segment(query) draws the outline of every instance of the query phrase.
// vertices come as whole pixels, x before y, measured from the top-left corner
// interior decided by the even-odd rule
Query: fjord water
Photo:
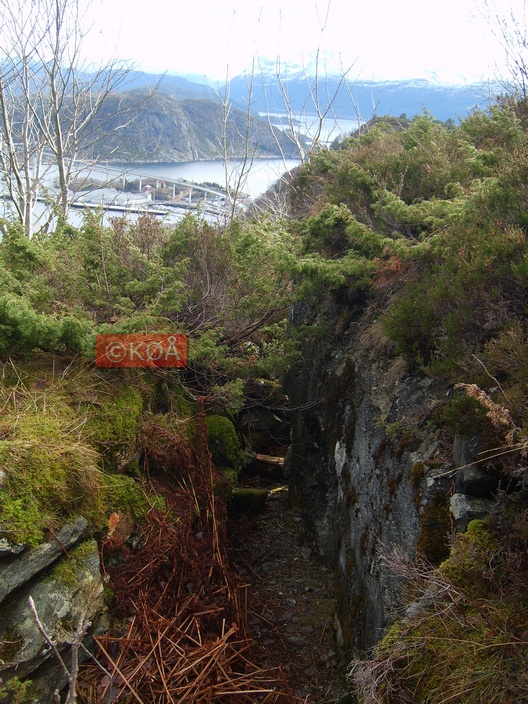
[[[201,161],[120,165],[115,163],[108,166],[117,177],[125,170],[147,176],[163,179],[184,179],[198,184],[213,183],[225,189],[226,181],[226,164],[222,159]],[[227,163],[227,173],[231,187],[239,186],[238,190],[254,198],[260,196],[286,172],[291,170],[301,163],[299,159],[267,158],[256,158],[252,160],[229,159]],[[322,118],[304,115],[293,120],[301,132],[311,138],[317,138],[320,143],[328,146],[335,138],[355,132],[361,122],[349,119]],[[288,129],[288,115],[274,114],[268,116],[273,124]]]
[[[171,180],[182,179],[199,184],[205,183],[216,184],[223,188],[226,182],[226,166],[222,160],[211,160],[207,161],[179,162],[140,164],[109,164],[110,176],[118,176],[127,171],[132,176],[136,173],[158,179],[166,179]],[[227,165],[230,185],[234,186],[237,179],[241,174],[242,178],[240,186],[241,191],[248,194],[251,198],[255,198],[262,194],[286,172],[292,169],[299,164],[300,160],[275,158],[271,159],[258,158],[249,163],[242,160],[230,160]]]

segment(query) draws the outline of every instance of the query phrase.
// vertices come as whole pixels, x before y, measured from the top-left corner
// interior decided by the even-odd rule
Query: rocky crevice
[[[259,501],[238,508],[232,503],[230,554],[232,565],[244,581],[248,631],[254,642],[251,659],[262,672],[276,672],[293,699],[324,704],[349,701],[344,673],[348,660],[376,643],[396,617],[405,584],[387,568],[386,556],[394,546],[411,558],[419,553],[437,563],[447,555],[447,533],[452,529],[465,530],[469,519],[492,512],[500,477],[471,465],[479,448],[478,438],[455,437],[454,448],[446,444],[441,428],[434,420],[437,408],[451,392],[449,388],[420,373],[409,373],[376,328],[361,317],[361,307],[344,310],[338,305],[325,309],[327,335],[313,334],[304,339],[303,364],[292,371],[288,381],[292,443],[283,462],[290,427],[282,413],[249,413],[241,425],[257,454],[241,476],[243,490],[258,488]],[[1,665],[3,681],[12,675],[37,679],[41,703],[49,700],[55,688],[63,684],[57,665],[30,617],[26,599],[31,593],[45,624],[62,649],[68,649],[68,633],[82,612],[93,622],[92,633],[108,624],[96,541],[83,541],[87,521],[80,519],[37,548],[0,544],[0,596],[3,600],[0,637],[7,666]],[[302,307],[293,312],[293,322],[317,329],[321,314]],[[83,553],[70,560],[78,542]]]
[[[404,362],[395,356],[390,341],[384,337],[376,320],[366,314],[361,301],[342,301],[337,294],[320,301],[316,307],[300,304],[291,311],[291,326],[310,330],[303,341],[302,364],[291,372],[286,386],[292,408],[292,444],[286,461],[292,496],[316,544],[319,555],[332,570],[335,578],[337,643],[351,656],[358,656],[373,646],[396,618],[404,591],[404,581],[392,574],[386,558],[394,547],[413,560],[419,553],[436,565],[448,555],[447,534],[458,526],[450,509],[457,466],[441,425],[434,420],[451,389],[418,371],[409,372]],[[466,496],[465,526],[477,508],[474,499]],[[456,462],[466,462],[467,454],[456,458]]]
[[[89,645],[91,635],[107,628],[109,624],[97,543],[93,540],[83,540],[87,526],[86,520],[81,517],[74,523],[66,525],[47,542],[33,548],[14,546],[10,550],[9,543],[5,543],[0,562],[0,681],[5,683],[13,678],[33,680],[31,701],[52,702],[54,689],[62,689],[66,681],[50,648],[39,631],[29,607],[28,600],[31,595],[41,623],[69,665],[71,636],[81,618],[91,623],[85,643]],[[82,652],[78,660],[83,661],[87,656]]]

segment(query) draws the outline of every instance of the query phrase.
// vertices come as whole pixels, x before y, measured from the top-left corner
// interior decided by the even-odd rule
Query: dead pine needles
[[[226,510],[224,492],[207,448],[207,428],[203,414],[196,421],[193,452],[177,452],[165,436],[167,463],[162,476],[152,480],[157,492],[163,493],[168,511],[153,510],[147,514],[134,548],[128,548],[111,537],[103,542],[102,551],[105,564],[121,563],[114,567],[107,566],[108,577],[114,593],[114,613],[127,624],[119,633],[95,637],[97,659],[106,672],[94,662],[84,665],[78,681],[79,701],[85,704],[119,703],[158,704],[217,702],[288,704],[298,701],[291,693],[280,670],[263,670],[251,662],[251,641],[248,636],[242,584],[229,567],[226,555]],[[163,460],[158,454],[156,461],[159,467]]]

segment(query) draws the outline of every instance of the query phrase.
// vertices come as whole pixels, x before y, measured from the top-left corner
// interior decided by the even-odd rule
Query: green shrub
[[[445,235],[441,244],[435,243],[436,255],[430,265],[426,259],[415,280],[408,282],[403,293],[383,314],[384,332],[397,343],[399,351],[414,361],[427,364],[434,362],[438,368],[441,361],[448,373],[454,373],[460,362],[465,363],[470,348],[477,349],[503,330],[521,310],[526,298],[524,274],[512,273],[512,267],[524,260],[528,252],[526,240],[520,231],[508,229],[505,233],[471,225],[467,229]]]
[[[22,681],[17,677],[12,677],[3,682],[0,683],[0,698],[9,697],[9,702],[12,704],[32,704],[38,700],[38,695],[34,693],[34,689],[31,680]]]
[[[453,397],[448,400],[445,406],[443,415],[445,423],[452,432],[463,436],[470,437],[474,435],[483,434],[490,429],[490,423],[486,416],[488,410],[475,399],[465,394]]]
[[[375,648],[372,661],[353,662],[352,675],[361,702],[376,701],[385,704],[393,701],[393,696],[404,692],[415,701],[430,704],[440,704],[447,701],[475,704],[485,701],[494,704],[524,700],[526,688],[524,673],[528,664],[528,651],[526,647],[527,609],[528,604],[525,575],[519,575],[519,566],[525,558],[526,518],[521,527],[517,519],[506,528],[505,520],[470,522],[467,533],[457,537],[449,557],[436,571],[422,565],[405,567],[405,574],[410,580],[410,591],[419,597],[405,620],[397,622]],[[510,530],[514,530],[514,540],[510,540]]]

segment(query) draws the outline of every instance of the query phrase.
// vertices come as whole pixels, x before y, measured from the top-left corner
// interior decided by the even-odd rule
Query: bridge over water
[[[123,168],[108,164],[109,165],[87,165],[82,174],[86,177],[101,177],[103,183],[114,183],[120,180],[123,193],[131,193],[125,190],[126,186],[131,181],[138,181],[138,193],[145,193],[144,184],[146,189],[154,182],[154,200],[148,209],[154,209],[158,207],[172,209],[176,208],[195,209],[220,217],[226,215],[231,207],[225,191],[206,185],[200,184],[181,178],[176,179],[168,177],[149,174],[133,167],[128,168],[123,164]],[[162,199],[156,198],[156,193],[162,188],[172,187],[172,199]],[[81,198],[85,204],[90,205],[89,194]],[[183,191],[184,196],[176,201],[177,193]],[[202,194],[198,201],[194,198],[196,193]],[[128,209],[133,208],[133,204],[128,204]],[[245,200],[242,196],[241,201]]]
[[[101,208],[109,217],[117,213],[124,215],[130,214],[136,216],[142,213],[149,213],[173,222],[180,220],[188,211],[196,211],[213,225],[231,215],[232,204],[223,190],[181,178],[174,178],[150,174],[133,165],[93,164],[77,158],[74,171],[78,175],[77,186],[81,189],[72,193],[71,201],[72,215],[76,211],[75,221],[79,223],[80,210],[87,208]],[[36,222],[49,216],[43,215],[47,211],[49,199],[57,190],[57,168],[52,155],[45,153],[42,160],[43,169],[40,176],[42,185],[41,195],[37,197],[38,207],[36,214]],[[10,198],[5,187],[0,183],[0,203],[4,216],[10,212]],[[239,194],[237,209],[242,210],[249,202],[249,197]],[[132,181],[138,181],[137,193],[125,190],[126,184]],[[165,191],[166,199],[159,199],[161,189]],[[122,190],[111,188],[114,184],[119,184]],[[150,193],[143,187],[153,185]]]

